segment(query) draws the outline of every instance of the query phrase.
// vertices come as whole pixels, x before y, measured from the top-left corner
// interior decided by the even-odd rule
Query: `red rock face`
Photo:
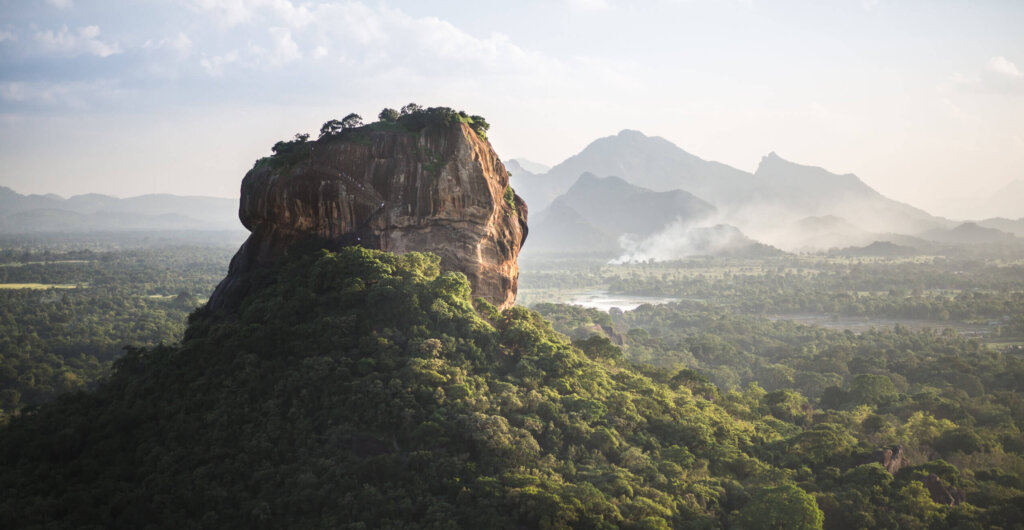
[[[440,255],[442,269],[463,272],[471,283],[474,297],[481,297],[504,309],[515,302],[518,274],[517,256],[527,234],[527,207],[517,195],[512,206],[504,200],[509,175],[490,145],[465,124],[446,127],[431,126],[418,133],[347,131],[338,137],[313,143],[309,156],[285,168],[256,167],[247,174],[242,183],[239,216],[251,234],[231,262],[228,276],[220,284],[208,303],[212,309],[231,307],[246,290],[246,274],[254,268],[270,264],[286,254],[295,242],[313,239],[328,249],[354,245],[400,253],[412,251],[429,252]]]

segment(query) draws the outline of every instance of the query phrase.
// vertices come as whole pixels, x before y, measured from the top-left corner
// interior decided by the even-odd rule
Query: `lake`
[[[568,294],[562,303],[577,305],[597,309],[607,313],[613,306],[625,311],[630,311],[644,304],[662,304],[672,302],[679,302],[678,298],[615,294],[611,294],[604,290],[593,290],[589,291]]]

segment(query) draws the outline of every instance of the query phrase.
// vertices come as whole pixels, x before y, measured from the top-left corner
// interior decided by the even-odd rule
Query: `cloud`
[[[1024,73],[1011,61],[1003,56],[993,56],[985,66],[976,73],[972,74],[955,73],[944,83],[940,84],[938,88],[941,94],[953,91],[964,93],[975,93],[1013,95],[1024,95]]]
[[[268,30],[271,40],[272,48],[267,50],[258,46],[253,46],[252,49],[257,56],[275,66],[280,66],[301,58],[302,54],[297,44],[292,38],[290,29],[281,27],[273,27]]]
[[[125,93],[116,82],[108,80],[96,81],[60,82],[29,82],[19,81],[0,83],[0,102],[24,105],[34,105],[48,107],[61,107],[77,109],[84,109],[89,107],[90,102],[103,98],[114,99],[121,97]]]
[[[104,58],[122,52],[117,42],[110,43],[98,39],[101,33],[99,26],[91,25],[80,28],[76,31],[70,31],[67,26],[62,26],[58,31],[48,30],[37,30],[34,36],[40,47],[40,51],[47,54],[70,56],[77,56],[87,54],[99,56]]]
[[[224,66],[230,64],[235,63],[238,59],[239,55],[237,51],[231,51],[222,55],[211,57],[203,57],[200,61],[200,66],[205,70],[207,74],[213,77],[221,77],[224,73]]]
[[[74,0],[46,0],[46,4],[47,3],[59,9],[71,9],[74,5]]]
[[[296,28],[303,27],[312,23],[317,19],[306,5],[297,6],[288,0],[182,0],[184,5],[198,11],[211,11],[215,13],[215,19],[219,24],[229,27],[255,23],[269,18],[276,19]]]
[[[608,0],[566,0],[566,2],[572,9],[589,11],[609,9],[610,5]]]
[[[1014,63],[1002,56],[997,56],[990,59],[988,66],[988,70],[998,75],[1016,79],[1024,78],[1024,73],[1021,72]]]
[[[358,74],[376,76],[399,72],[414,76],[451,76],[465,73],[541,75],[557,71],[556,62],[541,54],[529,52],[513,43],[506,35],[495,33],[485,36],[473,35],[437,17],[413,17],[400,10],[381,5],[372,7],[360,2],[295,5],[287,0],[190,0],[188,6],[214,13],[239,27],[231,31],[249,35],[249,45],[229,55],[209,50],[200,63],[209,75],[227,75],[231,69],[271,70],[306,59],[312,64],[329,56],[335,61],[343,64],[350,76]]]
[[[253,9],[254,5],[262,3],[249,0],[189,0],[182,3],[196,10],[205,11],[211,11],[215,12],[214,20],[229,27],[252,21],[254,17]]]
[[[175,37],[162,39],[158,41],[147,41],[143,47],[147,49],[160,50],[167,50],[181,56],[185,56],[191,51],[193,44],[191,39],[184,32],[180,32]]]
[[[16,41],[17,39],[16,35],[12,31],[6,30],[0,30],[0,43],[7,41]]]

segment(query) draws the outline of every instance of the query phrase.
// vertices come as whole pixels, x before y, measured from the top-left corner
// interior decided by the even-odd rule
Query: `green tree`
[[[392,123],[396,121],[400,115],[398,111],[392,108],[385,108],[379,113],[378,117],[379,121],[388,123]]]
[[[355,128],[363,125],[363,121],[360,115],[354,113],[350,113],[341,120],[341,125],[342,129],[346,129]]]
[[[898,397],[898,393],[890,378],[883,375],[869,374],[859,374],[854,379],[850,387],[850,395],[858,404],[879,405],[888,404],[892,402]]]
[[[823,528],[824,515],[811,495],[791,483],[776,487],[763,489],[756,493],[748,503],[741,508],[735,522],[738,528],[757,530],[810,530]]]
[[[343,129],[342,121],[336,119],[332,119],[324,123],[321,128],[319,138],[324,138],[325,136],[329,136],[340,133]]]

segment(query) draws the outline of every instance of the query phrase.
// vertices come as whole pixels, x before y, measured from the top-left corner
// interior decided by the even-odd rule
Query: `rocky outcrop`
[[[354,245],[399,253],[413,251],[430,252],[440,256],[442,269],[463,272],[471,283],[474,297],[481,297],[503,309],[515,302],[518,276],[517,256],[527,234],[527,206],[509,187],[508,173],[489,143],[463,122],[450,125],[429,125],[417,132],[385,127],[366,126],[313,142],[300,143],[284,164],[271,158],[251,169],[242,182],[239,217],[251,235],[232,259],[228,274],[210,298],[210,309],[232,309],[249,289],[250,271],[273,263],[300,245],[334,249]]]
[[[940,477],[933,473],[926,478],[925,485],[933,501],[937,503],[949,506],[954,506],[966,501],[966,494],[964,490],[959,488],[943,484]]]
[[[881,449],[875,452],[873,456],[873,460],[880,463],[889,473],[894,475],[902,468],[909,465],[902,445],[895,445],[894,447]]]

